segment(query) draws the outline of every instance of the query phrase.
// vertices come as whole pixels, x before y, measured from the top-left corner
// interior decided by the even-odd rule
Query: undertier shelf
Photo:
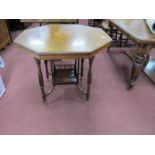
[[[75,68],[75,65],[71,64],[67,65],[69,64],[65,65],[54,65],[54,70],[53,81],[54,85],[70,84],[78,84],[78,74]]]

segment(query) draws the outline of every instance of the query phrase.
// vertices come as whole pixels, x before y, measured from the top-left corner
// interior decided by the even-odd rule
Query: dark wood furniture
[[[100,27],[101,26],[103,21],[105,20],[101,19],[88,19],[88,25],[94,27]]]
[[[145,20],[116,20],[110,19],[112,20],[109,20],[111,25],[116,28],[120,31],[135,43],[135,47],[129,51],[127,53],[133,61],[133,65],[131,73],[131,79],[129,83],[129,86],[132,87],[135,85],[136,81],[140,74],[141,70],[145,70],[144,71],[149,78],[155,83],[155,61],[151,58],[149,53],[151,49],[151,48],[155,46],[155,35],[151,33],[146,24]]]
[[[50,73],[46,72],[46,76],[52,75],[52,80],[53,86],[63,84],[74,84],[79,86],[79,78],[80,78],[79,74],[83,68],[82,67],[83,65],[79,63],[79,59],[89,59],[89,66],[87,82],[87,91],[81,91],[85,94],[87,103],[89,99],[90,90],[90,86],[92,78],[92,67],[94,59],[96,54],[102,51],[102,49],[109,47],[111,43],[111,39],[105,32],[100,29],[76,24],[68,24],[70,25],[62,24],[57,24],[55,25],[48,25],[25,30],[16,38],[14,42],[19,46],[27,50],[24,50],[32,55],[33,55],[37,64],[38,70],[38,74],[39,82],[41,90],[43,102],[47,103],[46,102],[46,97],[54,90],[52,89],[47,93],[45,93],[44,88],[44,83],[42,71],[41,66],[41,59],[46,63],[46,61],[50,61],[51,69]],[[68,65],[56,64],[54,61],[60,59],[72,59],[76,61],[74,64]]]
[[[78,24],[79,20],[77,19],[20,19],[20,22],[25,23],[39,23],[40,25],[41,26],[47,24]]]
[[[25,23],[20,21],[20,19],[7,19],[7,21],[10,31],[22,30],[28,27],[29,25],[30,27],[30,23]]]
[[[127,37],[123,35],[120,31],[111,25],[107,19],[89,19],[88,21],[88,25],[94,27],[98,27],[102,29],[111,37],[113,41],[112,46],[115,47],[127,47],[131,45],[131,42],[129,45],[128,39]]]
[[[11,44],[11,38],[8,28],[6,21],[7,20],[0,19],[0,50],[4,49],[10,42]]]
[[[107,32],[113,39],[113,44],[111,44],[115,47],[131,47],[132,45],[131,40],[129,43],[129,39],[120,31],[115,26],[114,28],[110,21],[108,20],[106,20],[106,22],[109,28],[108,28]],[[104,25],[103,26],[104,28]]]

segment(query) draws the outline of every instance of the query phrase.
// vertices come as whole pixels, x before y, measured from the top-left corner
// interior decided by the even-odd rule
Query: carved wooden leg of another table
[[[141,47],[137,47],[136,50],[137,53],[136,54],[133,61],[133,65],[131,73],[131,79],[129,85],[130,89],[131,88],[136,84],[136,80],[137,80],[140,74],[140,73],[144,67],[144,65],[146,61],[146,53],[145,48]]]
[[[92,67],[94,59],[94,57],[90,57],[92,58],[89,58],[89,68],[87,78],[87,86],[86,99],[86,104],[88,102],[90,93],[90,87],[92,79]]]
[[[145,61],[143,67],[145,67],[148,63],[150,59],[150,55],[148,53],[145,57]]]
[[[152,48],[152,45],[149,45],[145,47],[145,60],[144,67],[147,65],[150,59],[150,54],[149,54]]]
[[[41,90],[42,95],[42,99],[45,104],[46,102],[46,95],[44,89],[44,84],[43,75],[41,69],[41,61],[40,60],[35,58],[38,70],[38,77]]]

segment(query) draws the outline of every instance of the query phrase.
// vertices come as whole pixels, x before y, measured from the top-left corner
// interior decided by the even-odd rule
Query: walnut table
[[[114,19],[116,20],[111,19],[110,21],[109,19],[110,25],[115,27],[124,34],[135,43],[135,48],[130,51],[127,52],[127,53],[133,61],[133,65],[131,73],[131,79],[129,84],[130,88],[134,86],[136,81],[140,74],[141,70],[145,70],[144,71],[149,78],[155,83],[155,61],[150,57],[149,53],[152,47],[154,47],[155,43],[155,35],[151,33],[146,24],[145,20],[135,20],[137,19],[131,20],[130,19],[124,20],[120,20]]]
[[[38,69],[38,74],[39,82],[41,90],[43,102],[47,103],[46,102],[46,98],[52,91],[52,90],[45,94],[43,76],[41,68],[41,60],[45,61],[50,60],[51,64],[51,72],[53,84],[54,86],[60,84],[72,84],[79,85],[79,68],[82,69],[79,66],[79,59],[89,59],[89,66],[87,82],[87,89],[85,93],[87,102],[89,99],[91,79],[92,79],[92,65],[96,54],[102,51],[101,49],[107,48],[111,44],[112,40],[104,31],[98,28],[94,28],[87,26],[80,25],[74,24],[67,25],[63,24],[49,25],[44,26],[40,27],[37,27],[25,30],[17,37],[14,41],[17,45],[23,48],[35,58]],[[72,66],[58,65],[54,64],[54,60],[59,60],[62,59],[75,59],[78,63],[76,63]]]

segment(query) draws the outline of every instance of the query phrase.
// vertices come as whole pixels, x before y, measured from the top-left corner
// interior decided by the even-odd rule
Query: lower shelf
[[[75,65],[71,64],[72,65],[68,64],[70,65],[66,64],[68,65],[54,65],[54,69],[53,82],[54,85],[70,84],[78,84],[79,80],[78,82],[78,73],[76,72]]]

